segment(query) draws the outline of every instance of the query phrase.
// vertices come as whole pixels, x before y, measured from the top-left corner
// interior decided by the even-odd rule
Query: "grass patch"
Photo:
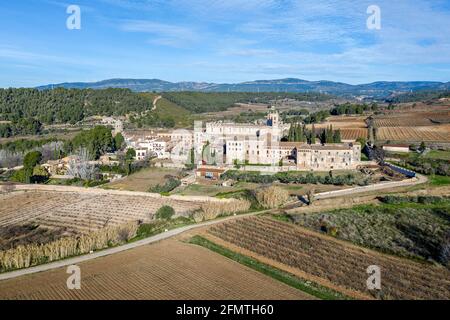
[[[204,247],[219,254],[239,263],[264,274],[272,278],[311,295],[324,300],[340,300],[349,299],[351,298],[341,293],[315,283],[302,279],[282,270],[263,263],[255,259],[232,251],[210,241],[200,236],[195,236],[190,239],[190,243]]]
[[[426,154],[425,154],[424,158],[431,159],[435,159],[450,160],[450,151],[445,151],[435,150],[431,150],[433,151],[430,151]]]
[[[435,186],[445,186],[450,185],[450,177],[448,176],[443,176],[436,175],[432,176],[428,176],[430,185]]]
[[[174,219],[168,220],[157,220],[153,222],[149,223],[141,224],[138,229],[135,237],[130,242],[138,241],[161,233],[165,231],[166,229],[169,230],[182,227],[196,223],[192,219],[184,217],[179,217]]]

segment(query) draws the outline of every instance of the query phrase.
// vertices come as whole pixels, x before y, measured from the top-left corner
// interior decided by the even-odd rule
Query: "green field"
[[[450,185],[450,177],[448,176],[441,176],[435,175],[429,177],[429,181],[430,185],[435,186],[445,186]]]
[[[444,151],[436,150],[432,150],[425,155],[424,158],[432,159],[436,159],[449,160],[450,162],[450,151]]]
[[[181,170],[166,168],[148,168],[139,171],[131,175],[119,180],[103,185],[102,188],[106,189],[131,191],[146,192],[151,188],[159,184],[163,184],[172,176],[177,177],[181,177]]]

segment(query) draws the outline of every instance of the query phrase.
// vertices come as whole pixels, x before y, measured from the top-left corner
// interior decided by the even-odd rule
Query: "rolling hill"
[[[94,89],[117,88],[126,88],[138,92],[166,92],[187,91],[210,92],[291,92],[295,93],[310,92],[319,92],[342,96],[357,96],[364,95],[379,98],[385,98],[397,94],[428,90],[439,91],[450,90],[450,83],[425,81],[401,82],[389,82],[383,81],[366,84],[354,85],[339,82],[327,81],[310,81],[292,78],[272,80],[261,80],[245,82],[233,84],[221,84],[201,82],[170,82],[157,79],[113,79],[96,82],[83,82],[52,84],[38,87],[41,90],[49,89],[58,87],[82,89],[90,88]]]

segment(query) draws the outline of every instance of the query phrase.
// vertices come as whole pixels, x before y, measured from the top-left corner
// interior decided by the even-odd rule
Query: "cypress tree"
[[[310,143],[313,144],[317,143],[316,142],[316,135],[315,128],[314,124],[312,125],[311,136]]]

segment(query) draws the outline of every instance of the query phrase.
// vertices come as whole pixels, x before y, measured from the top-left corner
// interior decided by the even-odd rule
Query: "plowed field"
[[[201,247],[183,243],[177,240],[166,240],[153,245],[148,245],[113,255],[80,264],[81,272],[81,290],[67,290],[66,281],[69,276],[63,268],[0,282],[0,299],[42,299],[47,300],[94,299],[184,299],[188,300],[195,299],[245,300],[250,299],[310,299],[310,296],[304,293]]]
[[[232,244],[301,271],[305,273],[346,289],[368,294],[373,293],[367,289],[366,281],[368,277],[367,268],[372,265],[378,265],[381,269],[382,297],[389,299],[450,299],[450,271],[444,268],[415,262],[414,261],[377,253],[373,251],[354,246],[348,243],[305,230],[294,225],[262,217],[251,217],[232,222],[221,224],[211,228],[209,232],[214,236]]]

